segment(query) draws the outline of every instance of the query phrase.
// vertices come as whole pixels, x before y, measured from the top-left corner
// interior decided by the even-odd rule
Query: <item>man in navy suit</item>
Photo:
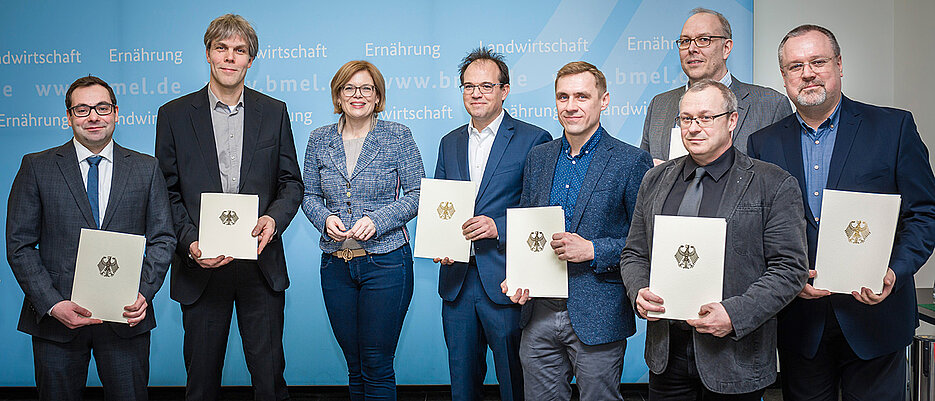
[[[619,256],[624,247],[641,180],[653,163],[649,153],[614,138],[600,126],[600,113],[610,104],[605,77],[595,66],[582,61],[568,63],[558,71],[555,86],[557,113],[564,130],[562,137],[532,149],[527,156],[520,207],[561,206],[564,212],[566,232],[553,235],[550,245],[559,258],[568,262],[568,299],[537,298],[529,302],[528,290],[516,289],[510,299],[523,305],[521,323],[523,329],[520,351],[524,375],[526,400],[567,400],[571,398],[571,378],[576,377],[582,400],[622,400],[619,388],[627,337],[635,333],[634,315],[626,300],[625,290],[619,271]],[[511,294],[504,281],[501,285],[503,293]]]
[[[547,131],[513,118],[503,110],[503,103],[510,91],[508,68],[501,55],[484,48],[477,48],[465,57],[459,67],[465,108],[472,118],[470,124],[459,127],[443,137],[439,147],[435,179],[471,180],[478,188],[475,204],[475,215],[462,225],[464,237],[472,242],[472,255],[469,263],[455,263],[448,258],[434,260],[441,263],[439,275],[439,295],[443,298],[442,319],[448,353],[453,400],[482,400],[482,388],[487,368],[486,359],[487,347],[492,350],[502,400],[523,400],[522,368],[519,361],[520,311],[499,289],[499,283],[505,279],[505,209],[518,205],[523,181],[523,169],[527,154],[533,146],[549,141],[551,137]]]
[[[259,50],[256,32],[242,16],[227,14],[212,20],[204,36],[206,58],[210,67],[210,83],[200,90],[168,102],[159,109],[156,127],[155,151],[167,183],[175,228],[179,241],[172,264],[170,296],[181,304],[184,333],[184,357],[187,375],[186,400],[216,400],[221,386],[221,375],[235,302],[246,363],[257,400],[281,400],[289,398],[283,373],[285,366],[282,340],[284,321],[285,290],[289,284],[281,236],[296,213],[303,195],[303,186],[299,172],[289,116],[284,103],[245,87],[244,78]],[[258,195],[259,217],[251,234],[258,238],[257,260],[238,260],[222,255],[203,255],[198,246],[201,196],[205,192]]]
[[[75,138],[63,145],[37,153],[26,155],[13,183],[8,204],[6,240],[8,261],[25,295],[18,329],[32,336],[36,381],[40,400],[80,400],[87,380],[88,364],[93,353],[106,398],[117,400],[146,400],[149,371],[150,332],[156,325],[151,302],[164,280],[175,244],[165,183],[154,158],[119,146],[112,139],[118,116],[115,93],[107,83],[95,76],[81,77],[68,88],[65,99],[66,114]],[[137,298],[123,313],[127,324],[107,322],[92,318],[92,312],[70,300],[81,229],[96,229],[146,236],[146,244]]]
[[[843,66],[839,45],[831,32],[820,26],[802,25],[789,32],[779,45],[780,67],[787,93],[796,107],[796,113],[754,134],[748,145],[749,155],[779,165],[797,178],[804,197],[810,269],[814,269],[823,189],[899,194],[902,200],[893,249],[880,295],[866,288],[847,294],[835,294],[806,285],[795,300],[779,314],[779,347],[784,397],[797,400],[837,400],[839,387],[847,400],[858,394],[860,399],[905,400],[905,350],[918,326],[914,274],[926,261],[935,245],[935,183],[927,152],[910,113],[903,110],[873,106],[851,100],[841,94]],[[821,275],[820,271],[810,270],[810,277]]]

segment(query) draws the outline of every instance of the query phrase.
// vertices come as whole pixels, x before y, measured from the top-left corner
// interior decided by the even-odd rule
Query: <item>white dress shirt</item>
[[[486,127],[479,131],[473,126],[473,120],[468,126],[469,141],[468,142],[468,161],[470,173],[470,179],[478,189],[484,175],[485,169],[496,134],[503,119],[504,111],[501,109],[501,113]]]
[[[101,156],[102,158],[98,165],[98,201],[99,215],[98,227],[103,222],[111,188],[114,158],[113,159],[114,147],[114,141],[112,140],[107,144],[99,154],[94,154],[80,143],[73,139],[73,143],[76,150],[78,164],[80,168],[82,176],[82,182],[87,192],[87,182],[90,166],[87,159],[93,156]]]

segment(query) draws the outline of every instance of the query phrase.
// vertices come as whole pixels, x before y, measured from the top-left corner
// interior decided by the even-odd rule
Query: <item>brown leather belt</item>
[[[353,258],[367,255],[367,252],[363,249],[359,248],[357,249],[344,249],[331,253],[332,256],[342,258],[346,262],[350,262]]]

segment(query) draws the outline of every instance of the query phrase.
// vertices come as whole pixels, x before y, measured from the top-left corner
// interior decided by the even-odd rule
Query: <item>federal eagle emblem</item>
[[[679,266],[684,269],[689,269],[693,268],[699,257],[694,246],[687,244],[679,246],[679,247],[675,255],[674,255],[676,259]]]
[[[870,234],[867,222],[860,220],[855,220],[850,222],[844,231],[848,239],[848,241],[854,244],[859,244],[863,243]]]
[[[105,256],[101,258],[98,264],[99,272],[102,276],[107,277],[111,277],[115,274],[119,267],[117,263],[117,259],[111,256]]]
[[[223,211],[219,217],[223,225],[234,225],[239,219],[235,211],[231,210]]]
[[[535,252],[539,252],[545,247],[546,241],[544,234],[540,231],[532,231],[528,236],[527,243],[531,251]]]
[[[452,218],[455,212],[455,209],[452,202],[447,201],[443,201],[438,204],[437,210],[439,218],[443,220],[448,220]]]

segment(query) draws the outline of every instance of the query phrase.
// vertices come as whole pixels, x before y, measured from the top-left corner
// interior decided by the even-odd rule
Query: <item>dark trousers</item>
[[[905,351],[899,351],[868,360],[862,360],[852,350],[844,337],[832,308],[829,305],[824,329],[817,353],[813,358],[806,358],[797,352],[780,350],[780,359],[783,399],[794,401],[837,401],[841,390],[841,399],[845,400],[904,401],[906,396],[906,358]]]
[[[759,401],[765,392],[765,388],[754,392],[739,394],[722,394],[713,392],[704,387],[699,375],[696,363],[691,330],[677,324],[672,324],[669,329],[669,353],[667,366],[664,372],[658,375],[650,372],[649,385],[649,400],[658,401]]]
[[[500,386],[500,398],[504,401],[523,400],[523,374],[519,356],[519,350],[521,331],[519,326],[521,309],[518,305],[502,305],[494,303],[487,295],[482,285],[476,265],[472,261],[467,269],[460,293],[453,302],[443,301],[442,310],[442,318],[445,340],[447,347],[452,396],[453,401],[475,401],[483,399],[483,384],[487,370],[487,350],[489,346],[493,354],[497,379]]]
[[[191,305],[182,305],[184,336],[184,356],[187,375],[186,400],[218,400],[221,383],[222,373],[234,306],[236,305],[237,319],[243,346],[245,359],[251,379],[255,400],[283,400],[289,398],[283,374],[285,367],[282,341],[285,299],[284,292],[276,292],[270,288],[256,262],[236,260],[219,268],[212,275],[201,297]]]
[[[396,400],[396,384],[393,363],[402,325],[413,294],[413,261],[410,246],[407,244],[391,252],[384,254],[370,254],[347,261],[329,254],[322,254],[321,281],[325,306],[334,333],[347,361],[350,400]]]
[[[82,399],[82,392],[86,385],[90,359],[93,352],[106,400],[148,400],[147,388],[149,375],[150,332],[127,338],[118,337],[106,323],[77,328],[77,338],[67,343],[59,343],[32,336],[36,382],[40,400],[68,401]]]

